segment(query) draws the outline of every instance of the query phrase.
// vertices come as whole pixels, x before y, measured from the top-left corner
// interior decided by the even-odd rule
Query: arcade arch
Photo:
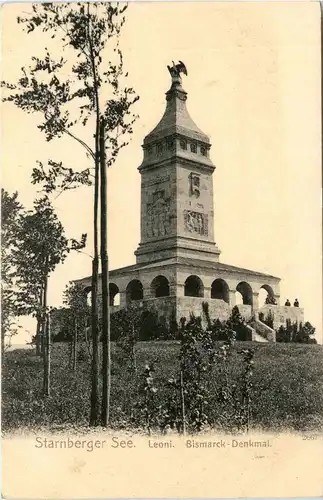
[[[120,294],[118,286],[114,283],[109,283],[109,302],[110,306],[115,306],[120,305]]]
[[[156,277],[152,280],[151,287],[152,296],[158,298],[158,297],[162,297],[169,296],[170,292],[169,286],[169,282],[167,278],[161,275],[160,275]]]
[[[186,279],[184,287],[184,294],[185,296],[194,297],[204,297],[204,286],[202,281],[199,277],[195,275],[191,275]]]
[[[218,299],[223,300],[227,303],[229,303],[229,287],[227,283],[222,279],[215,279],[212,284],[211,287],[211,298],[214,299]]]
[[[126,299],[127,303],[131,301],[138,300],[142,300],[143,298],[143,286],[142,284],[139,280],[135,279],[128,283],[126,290]]]
[[[268,301],[273,304],[275,303],[275,299],[274,292],[271,286],[265,284],[260,287],[259,294],[259,306],[261,307],[267,303],[268,303]]]
[[[236,303],[237,305],[241,304],[246,305],[253,305],[253,295],[251,286],[246,282],[241,282],[237,285],[236,290],[239,293],[236,293]]]

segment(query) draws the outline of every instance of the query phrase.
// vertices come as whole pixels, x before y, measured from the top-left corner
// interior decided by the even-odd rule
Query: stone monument
[[[253,318],[254,340],[275,340],[275,335],[259,322],[259,311],[266,315],[270,309],[274,317],[274,327],[285,324],[286,319],[303,321],[303,310],[299,308],[280,306],[279,278],[266,274],[221,263],[219,259],[220,250],[214,239],[214,207],[213,176],[215,169],[210,157],[211,144],[208,136],[201,131],[190,116],[187,109],[187,94],[183,88],[181,74],[187,75],[185,64],[181,62],[168,67],[171,77],[171,85],[166,95],[166,109],[159,123],[143,140],[143,160],[138,169],[141,176],[141,236],[139,246],[135,252],[136,264],[113,270],[109,274],[111,312],[135,302],[145,309],[157,311],[161,321],[169,322],[173,317],[178,321],[192,312],[201,316],[203,302],[208,302],[211,318],[227,319],[236,303],[237,291],[242,295],[242,303],[238,306],[241,314],[247,319]],[[268,304],[259,309],[258,299],[260,288],[265,289],[271,299]],[[86,291],[90,290],[91,276],[80,280]],[[120,305],[115,305],[115,297],[120,293]]]

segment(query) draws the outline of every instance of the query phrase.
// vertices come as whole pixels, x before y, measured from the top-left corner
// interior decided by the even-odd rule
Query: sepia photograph
[[[322,166],[321,95],[322,26],[320,2],[94,2],[19,3],[2,5],[1,132],[2,185],[1,190],[1,411],[4,497],[16,498],[235,497],[321,496],[323,484],[322,210],[321,205]],[[16,482],[21,467],[23,481]]]

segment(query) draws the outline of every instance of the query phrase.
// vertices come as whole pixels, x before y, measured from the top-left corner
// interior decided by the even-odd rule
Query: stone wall
[[[182,296],[184,297],[167,296],[169,297],[152,298],[146,299],[137,302],[138,306],[143,308],[143,310],[149,310],[157,312],[160,318],[164,318],[167,322],[175,316],[178,323],[182,317],[189,319],[191,313],[194,313],[194,315],[203,317],[203,302],[207,302],[209,306],[209,312],[211,320],[219,319],[223,321],[227,320],[231,314],[232,308],[225,301],[218,299],[209,299],[203,298]],[[239,312],[245,320],[249,320],[252,315],[251,305],[238,305]],[[114,306],[110,308],[112,313],[120,310],[120,306]],[[136,302],[131,303],[136,305]]]
[[[282,325],[285,326],[288,318],[292,323],[296,322],[300,323],[300,322],[304,323],[304,309],[296,307],[284,306],[265,305],[259,309],[259,313],[263,313],[266,319],[270,311],[273,316],[274,324],[274,328],[277,329]]]
[[[252,326],[256,332],[266,339],[271,342],[275,342],[276,340],[276,334],[275,330],[274,330],[267,325],[258,320],[254,320],[252,323]]]
[[[202,303],[206,301],[209,305],[209,312],[211,320],[215,319],[226,320],[229,316],[231,311],[230,307],[227,303],[222,300],[214,299],[209,299],[193,297],[177,297],[176,306],[176,312],[177,322],[182,317],[189,319],[190,313],[194,313],[196,316],[200,316],[204,319]]]
[[[245,320],[249,320],[252,316],[252,307],[249,305],[245,305],[239,304],[237,306],[241,315]]]
[[[167,297],[153,298],[147,299],[143,301],[143,310],[148,310],[152,312],[157,312],[159,321],[169,326],[171,320],[175,318],[176,304],[176,296],[169,296]]]

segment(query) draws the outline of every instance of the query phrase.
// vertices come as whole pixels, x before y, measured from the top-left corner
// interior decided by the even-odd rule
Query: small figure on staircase
[[[285,306],[291,306],[291,304],[288,298],[285,303]]]
[[[294,302],[294,307],[299,307],[299,302],[297,298],[296,298]]]

